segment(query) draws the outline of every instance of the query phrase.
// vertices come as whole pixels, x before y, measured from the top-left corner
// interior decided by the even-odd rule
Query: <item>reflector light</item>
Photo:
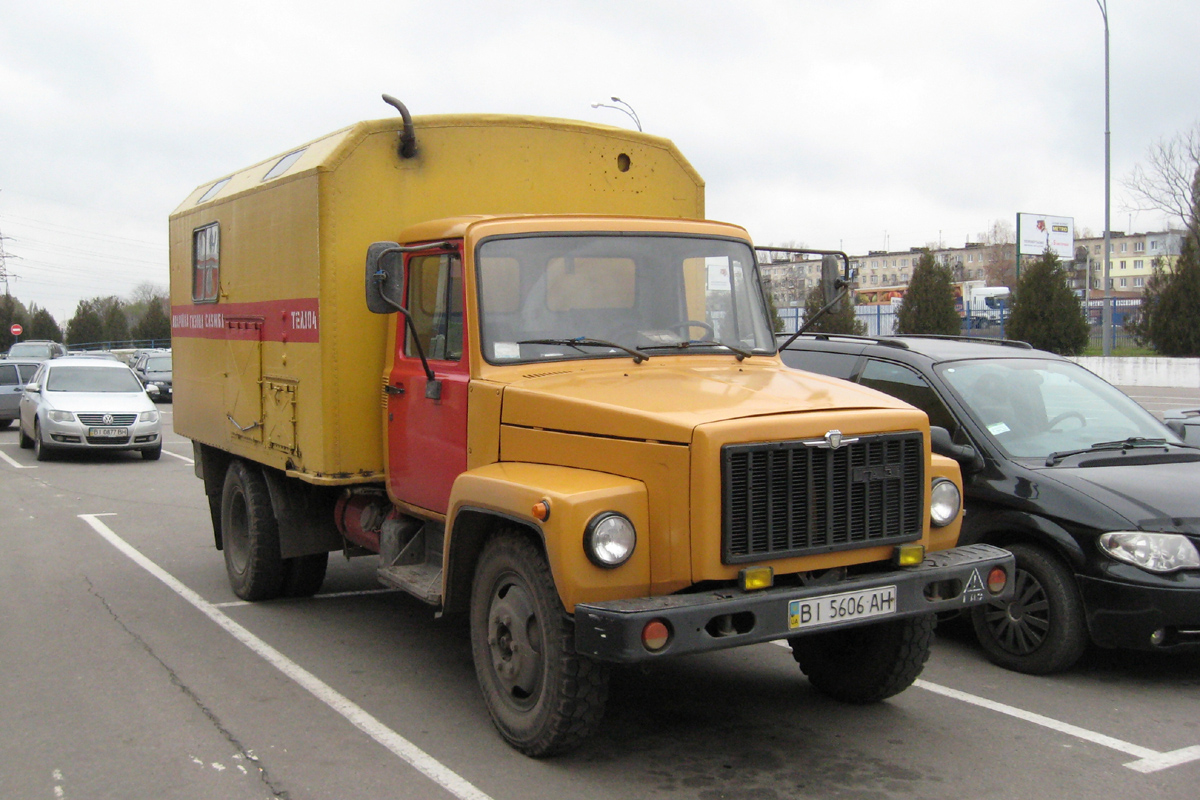
[[[545,522],[550,517],[550,506],[546,499],[534,504],[532,508],[532,514],[537,520]]]
[[[894,560],[896,565],[901,567],[918,565],[922,563],[925,557],[925,547],[921,544],[904,544],[897,546],[894,555]]]
[[[742,591],[751,591],[769,588],[773,585],[773,568],[767,566],[745,568],[739,571],[739,584]]]
[[[1007,581],[1007,574],[1002,568],[996,567],[989,572],[987,580],[987,587],[990,593],[995,594],[1000,594],[1005,588]]]
[[[660,620],[652,620],[645,625],[642,634],[642,641],[645,648],[649,651],[654,652],[660,650],[665,647],[670,637],[670,631],[666,623]]]

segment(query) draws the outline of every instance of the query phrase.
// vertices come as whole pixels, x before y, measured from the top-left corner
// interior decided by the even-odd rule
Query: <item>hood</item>
[[[504,390],[502,420],[506,424],[612,437],[680,443],[691,442],[693,429],[706,423],[750,417],[834,409],[909,409],[908,405],[885,394],[846,382],[793,369],[771,362],[761,364],[739,363],[727,357],[707,358],[693,355],[686,360],[657,357],[643,363],[606,361],[568,367],[561,364],[528,373],[511,382]]]
[[[1100,503],[1125,520],[1131,530],[1139,530],[1200,534],[1200,461],[1195,462],[1153,463],[1089,467],[1057,467],[1038,470],[1040,480],[1050,479],[1073,489],[1095,502]]]
[[[47,392],[45,396],[47,404],[50,408],[78,413],[133,413],[155,409],[154,404],[144,392],[95,392],[83,393],[77,392],[63,393]]]

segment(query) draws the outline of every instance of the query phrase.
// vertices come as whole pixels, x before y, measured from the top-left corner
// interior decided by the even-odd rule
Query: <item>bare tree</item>
[[[1012,288],[1016,286],[1015,243],[1015,229],[1013,223],[1003,220],[995,220],[988,231],[979,234],[978,240],[985,245],[985,273],[988,285],[995,286],[1005,286]]]
[[[1193,237],[1200,237],[1200,222],[1192,216],[1197,185],[1200,180],[1200,122],[1196,122],[1190,129],[1160,140],[1148,150],[1145,166],[1139,163],[1122,183],[1137,197],[1137,203],[1128,210],[1145,211],[1158,211],[1166,215],[1170,221],[1178,221],[1188,228]]]

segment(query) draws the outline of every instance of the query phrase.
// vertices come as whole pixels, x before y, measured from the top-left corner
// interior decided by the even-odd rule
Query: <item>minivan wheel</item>
[[[1013,596],[1009,602],[976,606],[972,610],[972,623],[979,642],[990,660],[1003,667],[1028,674],[1046,674],[1070,668],[1082,655],[1088,642],[1083,603],[1070,570],[1053,554],[1033,544],[1013,544],[1007,548],[1017,557]]]

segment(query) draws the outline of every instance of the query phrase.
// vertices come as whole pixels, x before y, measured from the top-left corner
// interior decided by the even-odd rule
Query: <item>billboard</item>
[[[1074,227],[1073,218],[1038,214],[1018,213],[1017,220],[1018,252],[1024,256],[1039,256],[1048,248],[1064,261],[1073,261],[1075,256],[1074,251]]]

